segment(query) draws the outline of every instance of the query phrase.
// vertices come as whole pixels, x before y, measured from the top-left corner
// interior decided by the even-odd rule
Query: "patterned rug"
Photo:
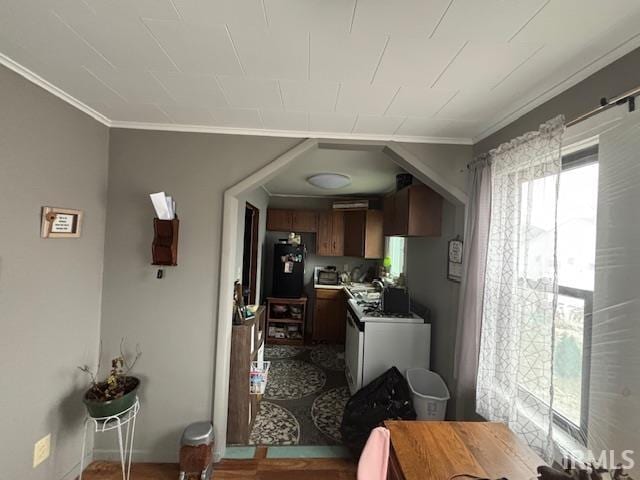
[[[269,445],[341,445],[339,428],[349,393],[344,374],[344,346],[322,345],[311,347],[300,347],[277,345],[266,345],[264,358],[271,361],[268,383],[250,437],[250,444]]]

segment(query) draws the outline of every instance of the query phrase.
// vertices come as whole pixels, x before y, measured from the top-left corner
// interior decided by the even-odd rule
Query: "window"
[[[588,406],[592,303],[594,286],[598,173],[597,146],[563,157],[563,169],[560,175],[557,210],[557,241],[558,297],[555,319],[554,346],[554,422],[573,437],[581,442],[585,442]],[[548,236],[553,234],[553,220],[544,215],[536,216],[536,207],[528,212],[536,230],[528,251],[520,253],[520,261],[525,263],[523,270],[528,278],[539,278],[538,270],[543,271],[550,266],[541,265],[540,259],[549,257],[541,249],[548,248],[552,241]],[[541,205],[540,212],[547,211],[549,206],[544,204],[546,198],[552,198],[547,191],[556,183],[547,177],[522,184],[522,198],[532,195],[535,203]],[[548,401],[549,393],[534,391],[538,388],[535,378],[537,374],[530,364],[521,368],[521,387],[542,401]],[[524,345],[531,339],[521,338],[522,350],[526,356]]]
[[[385,258],[384,260],[385,266],[388,270],[391,277],[396,278],[400,276],[400,274],[405,273],[406,238],[402,237],[386,237],[385,246]]]

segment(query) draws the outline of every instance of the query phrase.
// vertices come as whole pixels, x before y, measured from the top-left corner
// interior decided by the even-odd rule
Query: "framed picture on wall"
[[[463,255],[463,242],[457,236],[456,238],[448,242],[448,263],[447,276],[450,281],[461,282],[462,275]]]
[[[41,238],[80,238],[83,213],[81,210],[42,206],[41,229]]]

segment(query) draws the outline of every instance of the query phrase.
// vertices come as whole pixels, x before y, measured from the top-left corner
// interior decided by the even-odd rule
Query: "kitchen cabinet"
[[[330,343],[344,343],[346,328],[346,297],[343,289],[327,289],[317,288],[315,291],[315,300],[314,313],[312,327],[312,339],[314,342],[323,341]]]
[[[301,233],[315,233],[317,230],[317,215],[315,211],[307,210],[274,209],[270,207],[267,211],[267,230],[274,231],[292,232]]]
[[[361,210],[357,211],[344,211],[344,256],[363,257],[369,259],[383,258],[384,254],[383,211],[378,210]]]
[[[296,232],[305,233],[313,233],[317,232],[317,214],[315,211],[303,210],[292,210],[292,231]]]
[[[442,205],[443,200],[440,195],[425,185],[411,185],[386,197],[384,201],[384,236],[441,236]]]
[[[321,212],[318,216],[316,250],[316,254],[320,256],[344,256],[344,212],[340,211],[329,211],[327,212]]]

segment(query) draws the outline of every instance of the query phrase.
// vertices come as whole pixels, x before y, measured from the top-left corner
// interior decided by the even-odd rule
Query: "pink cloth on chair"
[[[357,480],[386,480],[389,456],[390,442],[390,431],[384,427],[376,427],[371,433],[363,450],[359,460],[357,472]]]

